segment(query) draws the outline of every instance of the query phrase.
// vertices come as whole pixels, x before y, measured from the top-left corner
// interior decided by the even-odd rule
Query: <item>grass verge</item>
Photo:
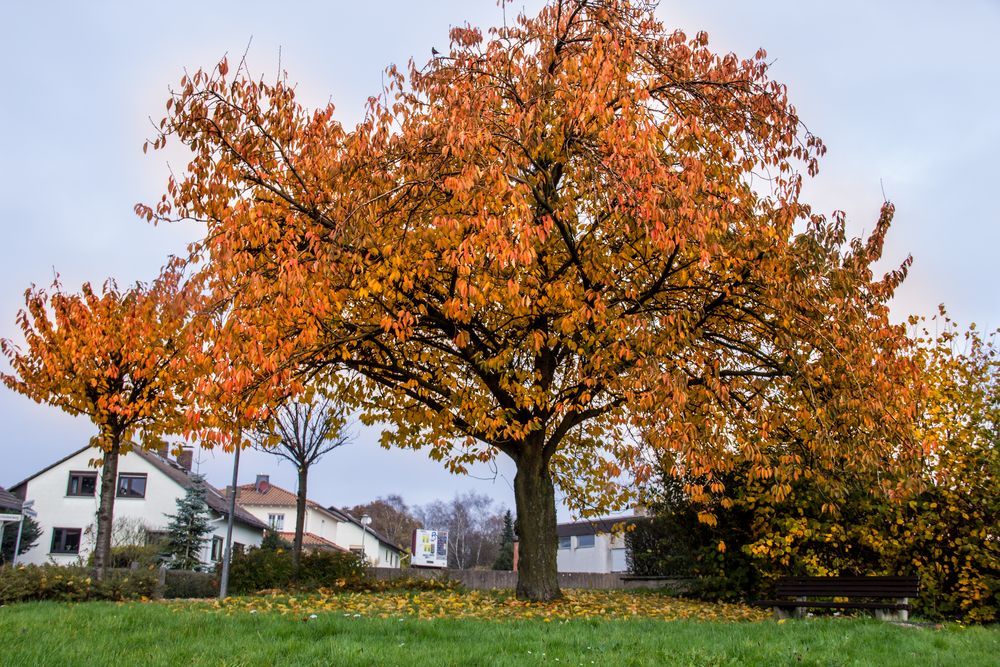
[[[941,629],[902,627],[867,619],[815,619],[783,623],[680,620],[668,622],[646,618],[618,619],[590,618],[550,620],[535,618],[495,621],[473,618],[425,618],[407,612],[384,618],[328,609],[301,615],[297,612],[259,611],[236,599],[219,610],[204,603],[30,603],[0,607],[0,665],[34,666],[92,664],[151,667],[162,665],[210,665],[228,667],[266,665],[388,665],[411,664],[456,665],[819,665],[992,665],[1000,650],[1000,628],[946,626]]]

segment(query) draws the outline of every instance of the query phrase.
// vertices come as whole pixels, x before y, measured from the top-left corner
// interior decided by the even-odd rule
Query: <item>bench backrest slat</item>
[[[780,596],[798,597],[803,596],[869,597],[916,597],[919,591],[919,581],[917,577],[873,576],[869,577],[789,577],[778,580],[775,592]]]

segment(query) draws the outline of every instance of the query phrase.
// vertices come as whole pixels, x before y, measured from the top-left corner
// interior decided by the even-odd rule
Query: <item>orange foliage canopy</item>
[[[843,217],[823,218],[799,200],[803,172],[814,174],[824,145],[803,129],[782,85],[768,79],[764,51],[747,60],[711,52],[706,35],[666,31],[647,9],[622,1],[556,0],[536,15],[484,35],[470,26],[452,29],[450,51],[404,73],[390,67],[382,95],[370,99],[364,121],[349,131],[334,119],[334,107],[304,110],[284,77],[269,85],[223,63],[185,77],[171,97],[154,149],[174,137],[192,149],[192,162],[155,207],[136,207],[149,220],[194,218],[208,225],[200,251],[210,285],[231,302],[239,328],[229,390],[289,388],[306,372],[353,378],[351,398],[370,421],[392,424],[384,443],[429,448],[455,472],[504,452],[517,462],[519,475],[561,488],[572,508],[596,513],[629,500],[629,480],[643,481],[663,455],[702,477],[744,459],[780,493],[799,468],[799,452],[773,458],[760,442],[791,438],[814,457],[836,452],[851,466],[868,467],[899,459],[911,444],[906,425],[913,412],[904,331],[887,323],[886,304],[907,266],[875,280],[870,267],[879,257],[893,211],[887,204],[870,239],[845,242]],[[537,489],[526,507],[516,484],[520,517],[551,495]]]
[[[87,415],[100,430],[93,444],[106,449],[117,439],[126,451],[139,439],[148,447],[160,444],[163,435],[178,431],[184,426],[182,404],[186,391],[177,372],[180,355],[187,349],[186,330],[190,319],[189,300],[178,272],[168,271],[150,285],[138,284],[123,292],[109,279],[99,293],[85,283],[80,293],[66,293],[57,279],[49,290],[31,288],[25,292],[25,306],[16,319],[26,341],[25,350],[7,338],[0,341],[0,347],[10,362],[14,373],[0,375],[7,386],[38,402],[51,404],[73,415]]]

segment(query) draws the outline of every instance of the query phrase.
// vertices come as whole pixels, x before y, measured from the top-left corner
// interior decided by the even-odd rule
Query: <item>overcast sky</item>
[[[308,106],[335,101],[341,122],[357,122],[366,97],[378,91],[386,65],[430,58],[430,48],[446,49],[448,26],[466,22],[485,27],[503,18],[494,0],[341,2],[59,2],[8,0],[0,2],[0,45],[7,72],[0,96],[0,224],[3,230],[0,337],[18,337],[14,319],[29,284],[49,284],[56,269],[68,288],[113,277],[122,284],[153,278],[169,254],[180,254],[199,231],[192,225],[153,228],[132,215],[134,203],[155,201],[164,190],[167,168],[163,152],[142,155],[142,142],[151,135],[150,118],[161,118],[168,85],[176,83],[184,68],[210,67],[225,53],[238,57],[250,43],[249,64],[255,71],[276,71],[280,60]],[[747,56],[764,46],[773,62],[772,76],[786,84],[803,120],[830,147],[819,176],[807,185],[807,198],[821,211],[846,210],[853,233],[871,230],[884,194],[898,206],[884,262],[887,267],[912,254],[915,264],[894,305],[895,317],[932,313],[942,301],[960,321],[1000,327],[997,256],[1000,231],[997,214],[1000,80],[996,53],[1000,6],[995,0],[804,3],[663,1],[657,11],[669,27],[708,31],[715,49]],[[354,443],[327,456],[314,470],[309,495],[323,504],[351,505],[394,492],[417,505],[472,489],[513,507],[512,466],[504,461],[469,478],[450,475],[420,452],[379,449],[376,430],[357,427]],[[0,388],[0,485],[9,486],[86,443],[95,430],[86,419],[75,419]],[[294,471],[275,457],[251,452],[243,460],[241,483],[267,471],[275,482],[294,490]],[[230,456],[203,452],[200,466],[214,485],[229,483]],[[542,3],[532,1],[509,6],[509,16],[523,7],[533,13]]]

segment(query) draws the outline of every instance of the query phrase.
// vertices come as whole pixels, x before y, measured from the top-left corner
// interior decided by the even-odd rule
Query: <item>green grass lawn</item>
[[[0,665],[21,667],[49,665],[202,665],[225,666],[276,665],[535,665],[767,665],[996,665],[1000,650],[1000,627],[903,627],[867,619],[741,622],[647,619],[502,620],[429,618],[410,615],[382,618],[330,610],[308,615],[253,610],[242,604],[218,610],[203,603],[92,603],[27,603],[0,607]]]

